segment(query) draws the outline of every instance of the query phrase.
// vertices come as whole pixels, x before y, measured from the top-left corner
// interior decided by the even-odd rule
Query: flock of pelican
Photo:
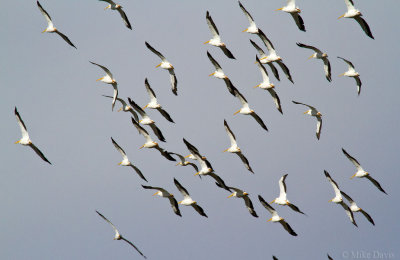
[[[126,101],[118,96],[118,83],[109,69],[102,65],[89,61],[100,68],[107,74],[97,80],[113,86],[113,96],[103,95],[112,100],[112,111],[117,101],[123,106],[117,111],[130,112],[132,124],[145,139],[145,143],[140,148],[152,148],[158,150],[163,157],[170,161],[180,160],[176,165],[185,166],[190,165],[195,171],[195,175],[212,177],[218,187],[231,193],[229,197],[242,198],[249,213],[254,217],[258,217],[249,193],[239,188],[228,186],[222,178],[216,174],[208,158],[201,154],[197,148],[183,137],[183,142],[190,153],[187,157],[161,148],[145,128],[149,127],[160,142],[166,142],[164,135],[156,124],[145,111],[146,108],[157,110],[168,122],[175,123],[168,112],[159,104],[155,93],[146,77],[144,84],[150,100],[143,108],[130,98]],[[249,27],[242,32],[258,35],[267,49],[268,55],[254,40],[249,40],[257,52],[255,63],[261,72],[262,82],[255,87],[268,91],[272,98],[278,111],[283,114],[281,103],[264,64],[268,65],[276,80],[280,81],[279,73],[275,66],[276,63],[290,82],[294,83],[290,71],[276,51],[275,47],[267,36],[256,24],[252,16],[239,0],[239,6],[250,23]],[[288,174],[284,174],[278,182],[280,191],[279,196],[270,203],[266,202],[261,195],[258,195],[259,202],[272,215],[268,221],[279,222],[290,235],[297,236],[297,234],[285,219],[281,217],[271,204],[275,204],[288,207],[295,212],[305,215],[301,210],[287,199],[287,188],[285,182]],[[233,84],[209,51],[207,51],[207,56],[216,70],[208,76],[223,79],[230,94],[237,98],[241,104],[241,108],[233,114],[251,115],[263,129],[269,131],[264,122],[249,105],[248,101]],[[183,197],[178,203],[174,195],[163,188],[142,185],[143,189],[157,190],[156,195],[168,199],[175,215],[182,217],[179,205],[190,206],[201,216],[208,217],[203,208],[190,196],[188,190],[174,177],[174,184]],[[371,216],[357,205],[351,197],[341,190],[329,173],[325,169],[324,174],[334,189],[335,197],[329,201],[341,205],[353,224],[357,226],[353,213],[361,212],[371,224],[375,225]],[[221,39],[219,31],[208,10],[206,16],[206,22],[213,37],[205,43],[220,48],[228,59],[236,59],[232,53]],[[230,147],[223,151],[236,154],[249,172],[254,173],[248,159],[238,145],[236,136],[224,119],[224,127],[230,141]],[[16,142],[25,146],[30,146],[41,159],[50,164],[50,162],[40,150],[32,142],[24,122],[16,107],[14,111],[23,138]],[[177,79],[174,66],[158,51],[145,41],[145,46],[160,58],[161,62],[157,66],[169,71],[172,93],[177,96]],[[347,11],[342,17],[355,19],[369,37],[373,38],[371,31],[360,11],[354,8],[353,0],[345,0]],[[359,162],[342,148],[343,153],[358,170],[352,177],[366,178],[382,192],[387,194],[378,181],[362,168]],[[312,46],[297,42],[298,47],[314,50],[314,54],[310,58],[321,59],[324,64],[325,77],[330,83],[331,79],[331,67],[327,54]],[[277,9],[291,14],[299,30],[306,31],[303,19],[300,15],[301,11],[296,5],[294,0],[288,0],[286,6]],[[123,148],[111,137],[111,142],[122,157],[121,166],[130,166],[143,181],[148,181],[138,167],[131,162]],[[37,6],[49,25],[43,32],[58,33],[69,45],[76,48],[69,38],[58,30],[54,25],[50,16],[37,0]],[[294,104],[303,105],[310,108],[303,113],[317,118],[316,138],[320,140],[322,124],[322,114],[315,107],[292,100]],[[337,57],[347,63],[349,69],[341,75],[356,78],[358,96],[362,87],[359,73],[355,71],[354,65],[345,58]],[[117,4],[110,0],[100,0],[108,3],[107,9],[118,11],[127,28],[133,29],[121,5]],[[114,240],[124,240],[146,259],[146,256],[131,242],[121,235],[113,223],[98,211],[96,211],[98,215],[111,225],[115,232]],[[343,198],[347,200],[350,205],[346,204]],[[187,158],[193,160],[188,162]],[[274,255],[272,259],[277,259]]]

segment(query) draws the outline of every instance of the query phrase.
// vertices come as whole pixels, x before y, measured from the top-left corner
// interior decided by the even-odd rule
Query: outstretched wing
[[[29,146],[34,150],[36,154],[42,158],[42,160],[43,160],[48,163],[51,164],[51,163],[38,148],[37,148],[32,142]]]
[[[219,46],[226,56],[231,59],[235,59],[234,55],[233,55],[229,49],[224,45],[223,46]]]
[[[328,58],[323,58],[324,68],[325,75],[327,80],[328,80],[330,83],[332,79],[331,78],[331,66],[329,61]]]
[[[240,153],[236,153],[240,158],[243,163],[248,170],[254,174],[254,173],[249,163],[248,159],[244,156],[242,152],[238,152]]]
[[[360,16],[357,16],[353,18],[360,24],[360,25],[363,30],[366,34],[368,36],[373,39],[374,39],[374,38],[371,31],[369,26],[365,20]]]
[[[180,210],[177,202],[175,198],[171,196],[172,197],[168,197],[172,208],[175,214],[179,216],[181,216]]]
[[[289,234],[293,236],[297,236],[296,232],[295,232],[287,222],[283,220],[281,220],[279,221],[284,228]]]
[[[160,107],[161,108],[157,108],[157,109],[162,116],[170,122],[173,123],[175,122],[173,120],[167,111]]]
[[[207,11],[206,16],[206,20],[210,30],[213,36],[214,37],[218,37],[219,39],[219,33],[217,28],[212,18],[209,14],[209,11]]]
[[[37,5],[40,11],[45,18],[48,24],[48,25],[52,25],[53,24],[50,16],[47,12],[45,9],[44,11],[44,9],[39,2],[40,1],[37,1]]]
[[[184,197],[190,197],[190,196],[187,190],[174,178],[174,182],[177,188]]]
[[[289,81],[291,81],[293,84],[294,82],[290,73],[290,71],[286,65],[281,61],[283,60],[280,60],[276,61],[281,68],[284,72]]]
[[[378,181],[377,181],[368,174],[366,177],[366,178],[372,182],[379,190],[386,194],[387,194],[383,188],[381,186]]]
[[[252,202],[248,196],[246,195],[247,196],[243,196],[244,201],[247,208],[250,214],[255,217],[259,217],[258,216],[255,210],[254,209],[253,203]]]
[[[208,218],[208,217],[204,211],[202,207],[201,207],[196,203],[191,205],[200,215]]]
[[[159,52],[150,45],[149,43],[145,42],[146,47],[159,57],[162,61],[167,61],[165,57]]]
[[[170,76],[170,78],[171,88],[174,95],[177,95],[177,82],[178,82],[175,74],[174,69],[168,69]]]
[[[250,114],[260,125],[264,130],[268,131],[267,127],[264,123],[262,119],[254,112]]]
[[[345,155],[354,165],[357,169],[358,170],[363,170],[359,162],[353,157],[349,154],[348,154],[346,150],[342,148],[342,151]]]
[[[117,9],[126,26],[128,28],[132,30],[132,28],[128,18],[126,14],[122,9],[123,8],[119,8]]]
[[[290,13],[299,29],[300,30],[305,32],[306,30],[304,24],[304,22],[302,18],[299,14],[299,13],[295,12],[297,13]]]
[[[318,53],[322,53],[321,54],[323,53],[317,48],[313,46],[304,44],[302,43],[297,42],[296,44],[298,44],[296,45],[302,48],[305,48],[310,49]]]
[[[148,258],[134,245],[134,244],[128,240],[121,236],[121,240],[123,240],[133,247],[133,249],[134,247],[136,251],[146,259]]]
[[[91,61],[89,62],[92,64],[98,66],[105,71],[107,75],[111,78],[113,78],[113,75],[112,74],[109,70],[109,69],[99,64],[95,63]]]
[[[60,32],[61,31],[56,30],[55,32],[65,40],[68,44],[76,49],[77,49],[75,45],[73,44],[67,36]]]
[[[29,138],[29,133],[28,135],[27,129],[21,117],[18,112],[16,106],[14,112],[14,113],[17,119],[17,121],[20,127],[21,133],[23,138]]]
[[[283,114],[282,108],[281,105],[279,96],[277,94],[273,88],[268,88],[267,91],[269,92],[273,99],[276,107],[281,114]]]

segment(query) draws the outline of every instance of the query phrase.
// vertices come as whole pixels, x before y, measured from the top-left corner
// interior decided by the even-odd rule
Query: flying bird
[[[243,154],[241,150],[238,146],[236,140],[236,138],[234,134],[227,123],[225,119],[224,122],[224,126],[230,140],[231,146],[223,151],[224,152],[228,152],[232,153],[237,154],[242,161],[245,166],[250,172],[254,173],[250,165],[248,160]]]
[[[123,159],[118,165],[127,166],[128,166],[132,167],[141,178],[147,182],[147,180],[139,169],[134,165],[130,162],[125,152],[115,141],[111,136],[111,140],[113,144],[120,154],[122,155]]]
[[[37,1],[37,5],[40,11],[45,18],[48,24],[47,27],[42,33],[47,32],[52,33],[56,33],[65,40],[68,44],[76,49],[76,46],[71,42],[67,36],[62,33],[55,27],[50,16],[43,8],[39,2],[40,1]]]
[[[259,29],[258,28],[254,21],[254,20],[251,15],[245,8],[241,3],[242,2],[238,1],[240,7],[243,12],[248,20],[250,24],[250,25],[247,29],[243,30],[243,32],[247,32],[253,34],[257,34]]]
[[[358,95],[360,95],[361,87],[362,83],[359,76],[361,75],[359,73],[355,71],[354,65],[349,61],[341,57],[337,57],[347,63],[348,67],[348,70],[340,75],[341,76],[353,77],[355,80],[357,85],[357,89]]]
[[[251,44],[253,45],[258,52],[261,58],[260,62],[263,64],[267,64],[270,68],[274,75],[277,80],[280,81],[280,79],[278,71],[274,65],[273,66],[273,62],[267,62],[267,59],[262,59],[266,57],[268,57],[267,56],[263,50],[253,41],[250,39]]]
[[[230,80],[224,73],[221,67],[218,62],[214,59],[208,51],[207,50],[207,55],[212,64],[213,64],[215,68],[215,72],[212,73],[208,76],[213,76],[220,79],[223,79],[227,87],[229,92],[233,95],[235,95],[233,89],[234,89],[233,85]]]
[[[174,178],[174,182],[177,188],[183,196],[184,198],[183,200],[178,202],[178,204],[184,205],[187,206],[192,206],[200,215],[208,218],[208,217],[204,211],[203,208],[198,205],[197,202],[192,199],[186,189]]]
[[[171,206],[173,210],[176,215],[181,216],[181,215],[178,204],[173,194],[170,193],[164,189],[159,187],[146,186],[142,185],[143,188],[146,189],[153,189],[158,191],[152,195],[154,196],[157,195],[162,197],[164,198],[168,198],[170,202]]]
[[[260,125],[264,130],[268,131],[267,127],[266,126],[262,120],[255,112],[255,111],[250,108],[247,101],[243,95],[235,88],[234,90],[235,94],[235,96],[239,99],[242,104],[242,108],[234,113],[234,115],[238,114],[238,113],[246,115],[251,115]]]
[[[254,209],[254,208],[253,204],[248,195],[249,195],[248,193],[240,189],[234,187],[230,187],[228,188],[234,191],[230,196],[229,194],[228,198],[233,197],[239,198],[243,198],[246,207],[251,215],[255,217],[259,217]],[[216,183],[217,186],[221,188],[222,187],[218,184],[220,183]]]
[[[136,251],[146,259],[148,258],[131,242],[122,236],[117,229],[110,220],[109,221],[106,217],[96,210],[96,213],[101,217],[107,222],[111,225],[115,232],[114,240],[122,240],[126,242],[134,248],[135,248]]]
[[[199,171],[197,165],[188,161],[186,161],[184,156],[180,154],[172,152],[169,154],[173,154],[178,156],[181,161],[180,162],[176,164],[176,166],[180,165],[181,166],[186,166],[190,165],[191,166],[195,169],[196,173]],[[201,177],[200,174],[199,176]]]
[[[122,111],[126,112],[130,112],[136,121],[139,121],[139,118],[137,114],[130,105],[129,105],[122,99],[117,97],[116,100],[120,102],[122,106],[118,111],[118,112]],[[114,99],[114,97],[106,95],[101,95],[108,98]]]
[[[256,63],[261,71],[263,82],[254,87],[255,88],[259,87],[259,88],[267,90],[272,97],[274,101],[276,107],[281,114],[283,114],[281,105],[279,97],[275,91],[275,89],[274,91],[275,85],[272,83],[271,83],[267,72],[265,68],[262,64],[257,56],[256,57]]]
[[[137,122],[131,117],[132,122],[133,124],[139,132],[139,133],[145,137],[146,141],[144,145],[143,145],[138,149],[145,148],[152,148],[156,149],[160,152],[162,156],[171,161],[176,161],[170,154],[170,153],[159,146],[158,143],[153,141],[151,137],[145,129],[140,126],[138,122]]]
[[[150,98],[150,102],[143,108],[143,110],[148,107],[149,108],[158,110],[159,113],[166,119],[170,122],[174,123],[174,122],[168,112],[164,110],[160,104],[158,103],[155,92],[153,90],[148,82],[147,77],[145,80],[145,86],[148,94]]]
[[[38,148],[34,145],[30,139],[27,129],[23,121],[18,112],[16,106],[14,112],[14,113],[17,119],[18,124],[19,124],[22,136],[23,137],[19,140],[15,142],[15,144],[19,144],[18,143],[25,146],[29,146],[34,150],[36,154],[42,158],[42,160],[43,160],[48,163],[51,164],[51,163]]]
[[[285,12],[290,13],[299,29],[300,30],[305,32],[306,31],[302,17],[300,16],[301,10],[296,6],[295,1],[296,0],[288,0],[287,3],[287,5],[283,7],[276,10],[277,11],[281,10]]]
[[[304,112],[304,114],[308,114],[308,115],[316,117],[317,121],[316,136],[319,141],[322,127],[322,115],[315,107],[302,103],[294,101],[291,101],[295,104],[298,104],[306,106],[310,108],[310,109]]]
[[[284,219],[280,217],[275,209],[271,206],[259,195],[258,196],[259,200],[262,205],[270,212],[272,216],[268,221],[277,222],[279,222],[289,234],[293,236],[297,236],[297,235],[293,229],[291,227]]]
[[[371,224],[375,225],[373,220],[371,216],[366,212],[362,209],[358,207],[354,200],[344,192],[342,191],[341,190],[341,195],[347,199],[350,204],[350,207],[349,207],[352,212],[361,212]]]
[[[129,104],[141,115],[142,119],[137,122],[141,123],[141,124],[150,126],[154,133],[160,141],[165,142],[165,138],[162,133],[160,129],[156,126],[155,122],[151,119],[143,109],[135,103],[132,99],[128,98]]]
[[[178,82],[175,74],[174,67],[162,54],[152,47],[149,43],[145,42],[146,47],[155,54],[163,61],[155,67],[160,67],[169,71],[170,77],[171,88],[174,95],[177,95],[177,84]]]
[[[347,151],[342,148],[342,151],[346,156],[354,165],[357,169],[357,171],[351,178],[351,179],[355,177],[362,178],[366,178],[372,182],[380,191],[386,194],[387,194],[383,188],[381,186],[378,181],[371,177],[370,174],[363,169],[358,161],[353,157],[347,153]]]
[[[334,203],[339,204],[343,207],[346,213],[350,219],[353,224],[357,227],[358,227],[355,221],[353,214],[351,210],[346,203],[344,203],[339,187],[335,181],[334,181],[326,170],[324,170],[325,175],[328,180],[331,184],[333,188],[335,193],[335,197],[329,201]]]
[[[97,80],[97,81],[101,81],[107,84],[111,84],[112,85],[114,90],[113,95],[112,106],[112,110],[114,109],[115,103],[118,96],[118,93],[117,82],[110,71],[105,67],[96,63],[90,61],[90,63],[99,67],[105,71],[106,73],[106,75],[98,79]]]
[[[371,31],[369,26],[365,20],[361,17],[363,15],[362,14],[359,10],[355,9],[354,4],[352,0],[345,0],[345,1],[347,8],[347,12],[338,18],[339,19],[343,17],[348,18],[353,18],[358,22],[365,33],[368,36],[373,39],[375,39],[374,38]]]
[[[275,203],[281,205],[286,205],[290,207],[293,210],[297,212],[305,215],[305,213],[301,211],[298,207],[291,203],[287,200],[287,196],[286,191],[287,189],[285,181],[288,174],[285,174],[280,178],[279,183],[280,192],[279,197],[278,197],[271,202],[270,204]]]
[[[310,59],[313,58],[319,59],[323,59],[322,60],[324,64],[324,69],[326,78],[330,83],[331,81],[331,67],[330,63],[328,59],[328,55],[325,53],[324,53],[317,48],[309,45],[307,45],[300,43],[296,43],[299,47],[304,48],[310,49],[316,52],[308,58]]]
[[[111,0],[100,0],[98,1],[103,1],[109,3],[109,5],[105,7],[105,10],[109,9],[113,10],[117,10],[118,11],[126,26],[128,28],[132,30],[132,28],[128,18],[123,10],[121,5],[117,4]]]
[[[222,42],[217,28],[212,18],[209,14],[209,11],[207,11],[206,16],[206,20],[213,37],[213,38],[203,44],[209,44],[220,48],[228,58],[232,59],[236,59],[235,58],[233,55],[223,42]]]

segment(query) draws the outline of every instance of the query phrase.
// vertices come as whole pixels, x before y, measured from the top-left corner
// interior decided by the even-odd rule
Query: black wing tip
[[[326,177],[330,177],[329,173],[325,170],[324,169],[324,173]]]

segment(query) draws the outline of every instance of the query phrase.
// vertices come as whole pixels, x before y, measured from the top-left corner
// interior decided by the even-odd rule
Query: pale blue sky
[[[141,259],[125,242],[113,241],[113,230],[94,211],[99,210],[115,224],[123,235],[137,245],[149,259],[271,259],[274,254],[280,259],[326,259],[327,252],[335,259],[343,259],[343,252],[374,252],[391,253],[400,258],[397,216],[400,212],[396,198],[400,197],[397,161],[400,142],[398,116],[400,91],[397,82],[399,29],[395,1],[354,1],[371,27],[375,40],[368,38],[353,19],[336,19],[347,10],[343,0],[297,1],[308,32],[299,31],[289,14],[274,11],[287,1],[241,1],[270,39],[291,71],[295,84],[291,84],[281,72],[281,82],[271,77],[282,103],[283,115],[278,113],[267,91],[251,88],[261,82],[261,74],[254,63],[256,52],[248,39],[252,39],[265,49],[257,36],[240,32],[249,25],[236,1],[221,0],[217,1],[120,1],[133,26],[132,32],[126,28],[117,12],[104,10],[105,4],[98,1],[56,1],[42,0],[41,4],[50,13],[56,27],[68,36],[78,49],[73,49],[55,34],[40,34],[47,26],[34,1],[5,1],[0,10],[2,48],[0,52],[1,106],[0,151],[2,180],[0,184],[0,259]],[[177,124],[168,123],[157,111],[148,111],[165,135],[167,143],[161,145],[174,152],[188,153],[181,139],[186,138],[208,157],[218,174],[230,185],[244,189],[250,194],[259,218],[252,217],[238,198],[227,199],[228,193],[216,187],[212,179],[194,177],[191,167],[176,167],[155,151],[138,149],[145,141],[134,128],[127,113],[111,112],[111,101],[100,95],[112,95],[112,87],[95,81],[105,73],[88,60],[107,66],[118,80],[120,98],[132,97],[141,106],[149,101],[143,83],[146,76],[161,102]],[[181,199],[172,179],[177,178],[204,209],[209,218],[200,217],[191,207],[181,207],[182,219],[173,214],[167,200],[151,196],[153,192],[141,189],[142,182],[130,168],[116,165],[122,159],[109,140],[111,136],[121,145],[153,186],[162,186]],[[273,205],[299,235],[293,238],[278,224],[267,222],[271,215],[258,203],[258,193],[270,202],[279,194],[278,179],[287,172],[288,198],[309,216],[300,215],[285,207]],[[269,128],[268,134],[250,117],[232,114],[240,108],[240,102],[227,92],[224,82],[207,76],[214,71],[206,55],[208,49]],[[359,229],[352,225],[340,206],[328,202],[335,194],[323,173],[326,168],[344,191],[375,219],[376,226],[372,226],[361,214],[355,214]],[[13,113],[14,105],[18,108],[33,141],[54,165],[46,165],[30,148],[12,144],[20,138],[20,131]],[[211,37],[205,18],[208,9],[224,41],[237,59],[231,61],[217,48],[202,44]],[[222,153],[230,144],[222,124],[226,119],[256,174],[250,175],[236,155]],[[178,81],[178,97],[171,94],[168,72],[154,68],[160,60],[144,46],[146,40],[174,65]],[[342,147],[355,157],[381,184],[389,195],[383,194],[365,179],[350,179],[356,170],[341,151]],[[332,83],[326,81],[320,60],[306,60],[313,52],[295,46],[297,42],[313,45],[328,53],[332,68]],[[321,111],[324,122],[320,142],[315,137],[316,120],[303,114],[306,108],[292,104],[292,99],[313,105]],[[355,80],[338,76],[348,68],[337,56],[351,60],[360,74],[363,85],[361,95],[357,98]]]

